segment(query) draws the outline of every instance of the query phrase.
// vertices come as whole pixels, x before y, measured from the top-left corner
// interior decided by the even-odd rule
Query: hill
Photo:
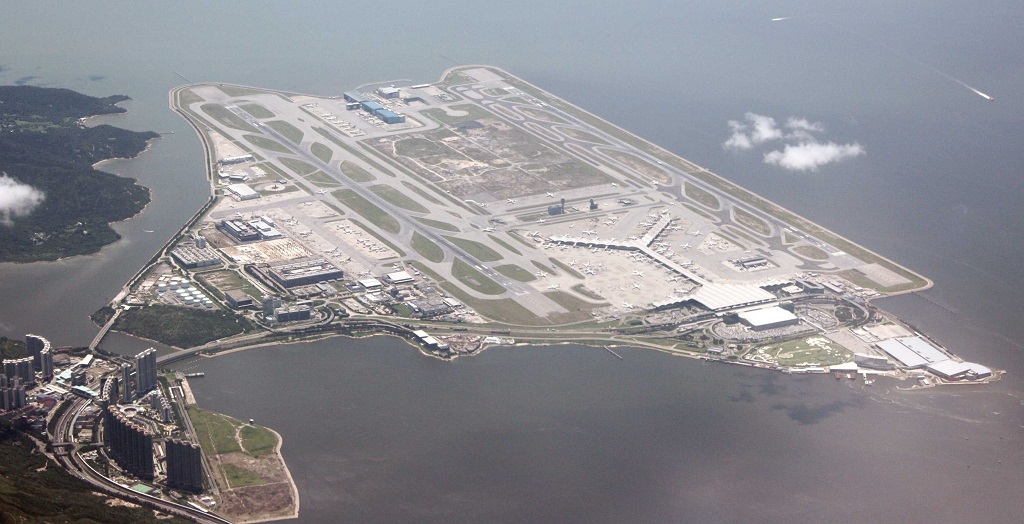
[[[31,262],[91,253],[120,238],[109,224],[135,216],[150,200],[149,191],[134,180],[93,169],[95,163],[108,158],[133,157],[145,149],[148,141],[159,136],[155,133],[130,131],[107,125],[84,127],[79,120],[87,116],[125,112],[116,103],[128,98],[123,96],[95,98],[69,90],[26,86],[0,86],[0,261]]]

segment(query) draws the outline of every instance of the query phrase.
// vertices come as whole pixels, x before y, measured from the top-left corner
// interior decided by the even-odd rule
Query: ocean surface
[[[906,296],[878,302],[968,359],[1009,371],[997,384],[902,392],[891,382],[870,387],[829,378],[788,376],[626,349],[621,362],[603,351],[579,347],[495,348],[475,358],[439,363],[390,338],[271,347],[181,365],[208,373],[192,383],[201,405],[272,426],[285,437],[284,453],[302,496],[301,522],[681,522],[1016,521],[1024,507],[1019,491],[1024,482],[1024,264],[1024,182],[1023,13],[1016,2],[745,2],[521,2],[492,4],[448,1],[350,5],[323,1],[180,4],[124,2],[13,4],[0,16],[0,82],[65,87],[99,96],[127,94],[129,114],[95,120],[165,134],[139,159],[106,162],[102,169],[137,178],[153,191],[153,202],[140,216],[116,226],[125,238],[97,254],[53,263],[0,266],[0,336],[40,333],[59,345],[87,345],[97,330],[86,316],[109,300],[209,195],[198,138],[167,106],[167,90],[188,80],[228,82],[318,94],[336,94],[364,83],[391,80],[432,81],[453,64],[494,64],[928,276],[937,284],[922,297]],[[748,113],[772,117],[783,131],[788,118],[808,119],[819,143],[858,144],[865,153],[812,171],[792,171],[763,161],[766,152],[784,149],[785,139],[764,142],[746,151],[722,147]],[[149,344],[115,335],[103,347],[131,353]]]

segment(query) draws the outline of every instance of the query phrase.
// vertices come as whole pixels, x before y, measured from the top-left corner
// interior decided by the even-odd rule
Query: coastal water
[[[602,351],[568,347],[499,349],[446,365],[423,357],[389,338],[268,348],[187,364],[209,375],[193,384],[202,405],[268,424],[286,437],[284,453],[302,495],[302,521],[537,521],[603,522],[858,520],[1007,522],[1024,508],[1015,488],[1021,485],[1024,382],[1022,240],[1024,83],[1020,6],[1010,1],[900,3],[867,1],[761,3],[739,2],[529,2],[488,6],[463,2],[401,3],[364,7],[380,16],[363,16],[330,2],[181,5],[114,3],[7,6],[0,20],[0,82],[69,87],[92,95],[127,94],[129,114],[103,120],[132,129],[168,132],[137,160],[109,162],[102,168],[137,178],[153,191],[154,201],[140,216],[117,226],[125,238],[96,255],[52,263],[0,266],[0,335],[43,334],[59,345],[86,345],[96,332],[86,315],[108,301],[208,196],[198,139],[166,106],[166,92],[186,80],[230,82],[333,95],[366,82],[405,78],[427,83],[456,63],[488,63],[503,68],[934,279],[929,301],[909,295],[880,302],[965,357],[1010,372],[998,384],[910,393],[828,379],[785,376],[628,350],[621,362]],[[761,162],[765,149],[738,152],[723,149],[731,121],[750,111],[784,121],[791,115],[822,123],[821,141],[862,144],[866,154],[812,172],[792,172]],[[115,336],[104,347],[135,352],[142,343]],[[987,102],[954,79],[996,97]]]

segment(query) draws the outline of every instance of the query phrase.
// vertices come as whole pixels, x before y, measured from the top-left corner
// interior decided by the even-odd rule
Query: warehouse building
[[[259,194],[246,184],[240,183],[227,185],[226,190],[237,197],[240,200],[244,201],[259,198]]]
[[[217,254],[213,249],[186,245],[187,246],[178,246],[171,250],[171,255],[184,267],[190,269],[212,266],[220,264],[221,260]]]
[[[787,326],[799,324],[799,318],[789,311],[777,306],[741,312],[738,313],[740,320],[746,325],[757,331]]]
[[[343,271],[326,260],[316,260],[269,267],[269,273],[272,278],[286,288],[315,284],[319,282],[343,278]]]
[[[375,115],[387,124],[394,124],[403,123],[407,120],[405,116],[386,109],[380,109],[375,112]]]

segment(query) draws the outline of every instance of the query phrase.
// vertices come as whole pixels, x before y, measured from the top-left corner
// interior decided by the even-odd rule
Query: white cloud
[[[790,129],[799,130],[810,132],[824,132],[824,126],[818,122],[812,122],[804,118],[789,117],[787,120],[786,127]]]
[[[746,123],[732,120],[728,123],[733,132],[729,139],[723,144],[726,148],[746,150],[765,142],[782,138],[784,134],[772,117],[757,114],[752,112],[745,113]]]
[[[7,226],[13,225],[13,218],[31,213],[45,198],[45,194],[32,186],[17,181],[3,173],[0,177],[0,224]]]
[[[830,141],[826,143],[819,141],[815,134],[825,132],[824,124],[799,117],[788,117],[782,126],[778,125],[775,119],[769,116],[746,112],[744,121],[729,120],[728,124],[732,133],[722,145],[727,149],[748,150],[767,142],[778,141],[784,144],[781,149],[777,148],[764,154],[763,162],[794,171],[815,171],[823,165],[866,154],[864,148],[857,143],[839,144]]]
[[[795,171],[817,170],[820,166],[865,154],[863,147],[856,143],[848,144],[837,144],[833,142],[821,143],[814,141],[808,141],[797,144],[788,144],[781,150],[770,151],[764,155],[764,162]]]

